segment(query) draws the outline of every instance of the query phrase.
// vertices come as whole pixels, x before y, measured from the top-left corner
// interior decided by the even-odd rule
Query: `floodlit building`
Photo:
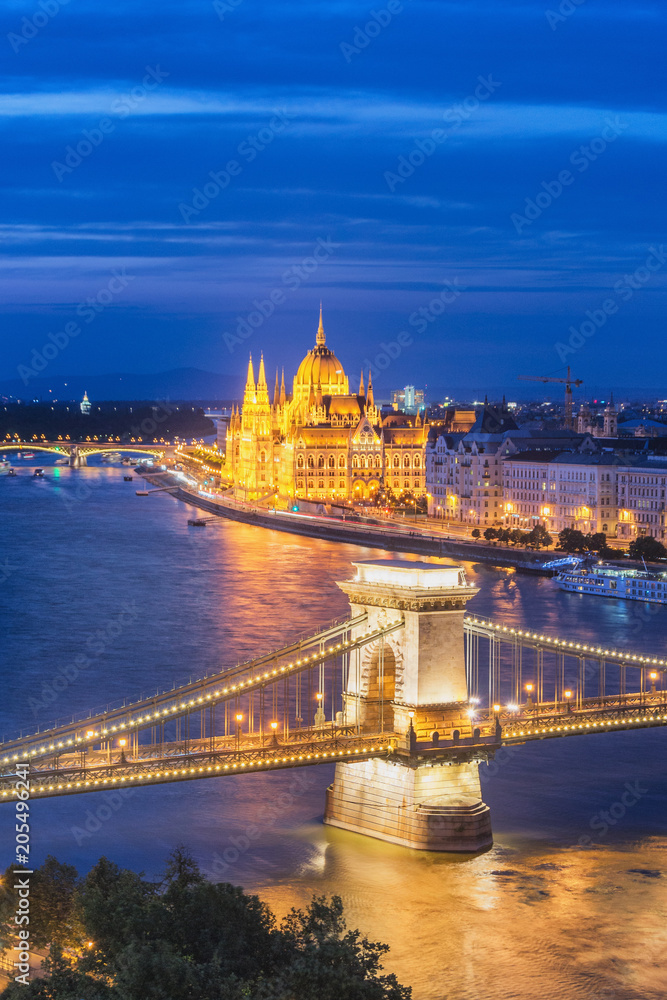
[[[399,390],[392,391],[392,405],[394,410],[401,410],[407,413],[416,413],[425,408],[425,391],[418,389],[411,385]]]
[[[370,372],[366,387],[362,371],[358,392],[350,392],[349,380],[339,359],[327,346],[321,310],[315,345],[302,361],[287,393],[284,372],[279,380],[277,371],[272,401],[269,394],[263,357],[260,361],[256,383],[250,358],[242,408],[233,410],[226,435],[226,465],[238,494],[252,499],[276,493],[284,498],[324,500],[370,499],[382,485],[423,495],[426,489],[424,460],[428,429],[419,414],[396,421],[396,413],[384,418],[375,402]]]
[[[504,524],[528,529],[538,522],[543,523],[551,533],[556,533],[565,528],[574,528],[586,533],[603,532],[609,536],[629,540],[640,535],[651,535],[661,541],[665,539],[665,491],[667,483],[667,459],[660,457],[631,456],[608,451],[594,454],[524,452],[508,456],[503,460],[504,494]]]

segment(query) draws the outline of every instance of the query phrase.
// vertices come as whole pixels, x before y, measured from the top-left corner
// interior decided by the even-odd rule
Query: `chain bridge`
[[[338,584],[350,597],[351,615],[257,658],[152,696],[114,706],[68,723],[25,734],[0,744],[0,803],[16,799],[16,766],[28,762],[33,799],[117,788],[267,771],[336,762],[336,777],[326,796],[325,823],[408,846],[433,850],[477,851],[492,844],[489,809],[481,800],[478,767],[506,744],[667,725],[666,660],[505,625],[465,613],[466,603],[478,592],[457,566],[388,560],[355,563],[356,577]]]

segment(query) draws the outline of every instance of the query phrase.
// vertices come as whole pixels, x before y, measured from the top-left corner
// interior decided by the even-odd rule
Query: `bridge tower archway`
[[[487,850],[492,844],[490,811],[482,801],[478,767],[485,753],[476,747],[470,720],[464,652],[464,606],[479,590],[466,582],[464,569],[450,565],[391,560],[356,563],[356,578],[338,584],[350,599],[353,617],[366,614],[366,622],[356,627],[356,634],[384,627],[397,612],[403,616],[404,628],[371,644],[349,665],[344,718],[370,734],[392,730],[397,734],[396,752],[387,758],[337,764],[334,784],[328,789],[325,820],[327,824],[418,849],[461,852]],[[434,752],[433,732],[444,740],[467,741],[470,750],[457,764],[437,758]]]

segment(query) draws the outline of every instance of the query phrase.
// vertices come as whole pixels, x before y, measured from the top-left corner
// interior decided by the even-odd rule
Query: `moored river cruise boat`
[[[667,572],[653,572],[646,570],[628,569],[603,564],[564,570],[555,575],[561,589],[577,593],[644,601],[663,604],[667,604]]]

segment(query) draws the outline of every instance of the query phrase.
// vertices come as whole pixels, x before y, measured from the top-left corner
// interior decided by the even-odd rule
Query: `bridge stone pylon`
[[[81,453],[77,445],[70,445],[69,456],[69,463],[70,467],[74,468],[87,467],[87,456]]]
[[[427,562],[387,561],[355,563],[356,577],[338,585],[349,595],[353,617],[367,612],[367,624],[358,626],[355,632],[378,628],[402,615],[404,627],[368,646],[362,655],[350,661],[343,720],[371,733],[392,731],[400,734],[396,751],[391,757],[337,765],[334,784],[328,789],[324,823],[420,850],[472,852],[488,849],[492,843],[490,810],[482,801],[477,757],[465,744],[473,745],[465,666],[463,614],[467,602],[479,589],[466,582],[464,569]],[[436,749],[442,740],[452,746],[461,745],[461,751],[445,761]]]

